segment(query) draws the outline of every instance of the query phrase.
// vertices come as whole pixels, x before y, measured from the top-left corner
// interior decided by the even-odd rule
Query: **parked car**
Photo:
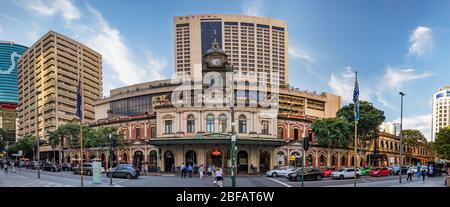
[[[93,172],[92,163],[83,163],[83,175],[87,175],[92,176],[93,174]],[[82,167],[78,166],[74,168],[73,169],[73,174],[80,175],[81,173],[81,168]]]
[[[372,168],[366,167],[365,167],[361,169],[361,174],[362,176],[366,176],[370,174],[369,173],[371,169]]]
[[[323,176],[321,170],[316,168],[305,168],[304,170],[303,179],[306,180],[322,180]],[[296,168],[298,169],[293,172],[289,173],[287,176],[288,179],[293,181],[297,181],[302,179],[302,169],[300,168]]]
[[[282,176],[286,174],[286,175],[291,172],[293,172],[295,171],[295,167],[293,166],[281,166],[274,169],[267,171],[266,174],[267,176],[272,177]]]
[[[38,161],[31,161],[27,167],[29,169],[35,170],[38,169]]]
[[[370,171],[370,175],[373,176],[379,177],[384,176],[389,176],[390,172],[390,170],[388,168],[384,167],[379,168],[377,167],[378,168],[374,168]]]
[[[51,163],[46,163],[42,165],[42,170],[45,171],[57,172],[61,171],[61,167],[55,164]]]
[[[135,168],[130,165],[118,165],[117,167],[113,168],[111,172],[106,172],[107,177],[110,177],[108,176],[112,175],[112,177],[125,178],[130,179],[134,178],[138,178],[140,175],[140,174],[139,170]]]
[[[334,179],[338,179],[353,178],[355,174],[355,169],[353,168],[343,168],[338,171],[334,172],[331,173],[331,178]],[[357,178],[359,178],[362,174],[360,170],[358,169],[357,168],[356,173]]]
[[[418,172],[418,166],[412,166],[411,169],[411,173],[413,174],[417,174]],[[420,171],[425,170],[427,173],[427,166],[420,166]]]
[[[400,171],[400,169],[401,169],[399,165],[392,165],[387,168],[390,170],[390,174],[393,175],[398,175]]]
[[[73,166],[69,163],[64,163],[61,168],[63,171],[72,171],[73,170]]]
[[[322,171],[322,176],[325,177],[330,177],[331,173],[336,171],[336,169],[334,168],[329,168]]]

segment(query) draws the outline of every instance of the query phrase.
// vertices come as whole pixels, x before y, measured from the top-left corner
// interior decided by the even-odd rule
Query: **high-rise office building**
[[[399,123],[391,122],[383,122],[380,126],[380,131],[384,132],[397,136],[399,136],[400,132],[400,125]]]
[[[20,45],[13,43],[15,42],[0,41],[0,128],[7,130],[7,137],[2,138],[9,143],[14,143],[16,140],[16,120],[17,114],[16,109],[18,102],[18,69],[17,64],[18,60],[23,53],[27,50],[27,47]]]
[[[441,129],[450,125],[450,86],[446,86],[442,88],[441,87],[437,93],[433,94],[432,101],[432,139],[433,141],[436,135],[440,130]]]
[[[55,130],[58,126],[72,121],[76,118],[77,94],[78,85],[80,85],[83,92],[82,103],[83,107],[84,121],[89,122],[95,120],[94,111],[94,101],[102,97],[102,58],[100,54],[84,45],[56,32],[50,31],[42,37],[27,50],[19,60],[19,121],[20,125],[19,130],[19,136],[30,134],[35,134],[36,115],[38,115],[39,136],[47,137],[47,132]]]
[[[183,75],[189,75],[192,79],[196,76],[201,75],[201,66],[205,53],[211,46],[215,39],[224,50],[228,56],[228,61],[243,77],[258,78],[258,82],[271,83],[278,83],[283,85],[288,83],[288,37],[286,21],[262,17],[218,14],[205,14],[203,15],[177,16],[174,19],[175,72],[178,76]]]

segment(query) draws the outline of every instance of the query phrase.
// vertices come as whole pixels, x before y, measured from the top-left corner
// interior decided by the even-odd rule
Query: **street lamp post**
[[[40,169],[41,165],[40,160],[40,140],[39,135],[38,118],[39,120],[38,113],[38,96],[41,92],[37,90],[37,87],[35,90],[35,126],[36,141],[37,151],[38,170],[38,179],[40,179]]]
[[[400,127],[400,168],[399,179],[399,183],[403,182],[402,181],[402,172],[403,160],[402,156],[403,148],[403,134],[402,127],[403,109],[403,96],[407,95],[403,92],[399,92],[399,93],[401,96],[401,110]]]
[[[236,138],[235,127],[234,108],[234,70],[233,66],[230,67],[231,73],[231,85],[230,83],[231,93],[230,105],[231,113],[231,126],[232,130],[231,135],[231,140],[232,166],[232,173],[231,171],[232,178],[231,176],[232,182],[232,187],[236,187]]]

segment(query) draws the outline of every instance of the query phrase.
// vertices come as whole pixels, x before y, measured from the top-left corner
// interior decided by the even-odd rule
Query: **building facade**
[[[284,85],[288,83],[288,40],[287,25],[285,21],[263,17],[219,14],[204,14],[206,15],[174,16],[174,40],[175,52],[174,56],[175,66],[175,74],[180,75],[186,75],[194,79],[194,77],[201,77],[201,67],[205,53],[209,49],[215,39],[224,50],[228,56],[228,61],[234,68],[238,70],[240,76],[247,76],[257,78],[259,82],[274,82]]]
[[[90,122],[95,120],[94,101],[102,97],[102,58],[100,54],[84,45],[56,32],[50,31],[42,37],[27,50],[19,60],[19,105],[18,109],[19,113],[19,137],[29,134],[34,135],[37,128],[40,137],[47,138],[47,133],[54,130],[59,126],[72,121],[76,118],[77,90],[79,85],[83,93],[82,101],[84,120]]]
[[[446,86],[442,88],[437,92],[438,93],[433,94],[432,101],[432,140],[434,140],[436,135],[440,130],[441,129],[446,127],[450,125],[450,86]]]
[[[0,128],[6,129],[8,134],[6,140],[9,144],[16,143],[16,122],[17,114],[16,110],[18,102],[18,60],[23,53],[27,50],[27,47],[13,43],[13,42],[0,41]]]

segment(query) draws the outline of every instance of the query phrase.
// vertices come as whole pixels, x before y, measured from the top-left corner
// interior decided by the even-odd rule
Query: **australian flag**
[[[77,103],[76,114],[79,118],[80,121],[82,121],[83,114],[82,109],[82,102],[81,85],[81,81],[80,81],[77,88]]]
[[[359,108],[359,89],[357,77],[357,72],[355,72],[355,84],[353,96],[354,107],[355,121],[358,122],[360,117]]]

